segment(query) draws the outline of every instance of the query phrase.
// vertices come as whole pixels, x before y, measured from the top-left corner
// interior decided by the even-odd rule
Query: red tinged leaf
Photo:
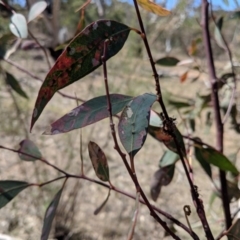
[[[120,120],[118,127],[118,131],[120,139],[124,147],[130,156],[133,157],[140,150],[144,143],[146,139],[150,115],[150,110],[152,105],[156,100],[156,95],[146,93],[133,99],[124,109],[121,115]]]
[[[75,108],[69,113],[65,115],[61,118],[51,124],[50,129],[47,129],[43,134],[50,135],[62,133],[65,133],[75,129],[84,127],[91,124],[99,121],[109,116],[109,112],[107,109],[107,100],[106,96],[101,96],[92,99]],[[114,115],[120,112],[125,106],[133,97],[117,94],[110,94],[110,98],[112,107],[112,114]]]
[[[127,26],[118,22],[109,20],[99,20],[89,25],[80,33],[74,38],[60,56],[53,67],[47,75],[39,91],[32,117],[31,129],[41,114],[46,105],[57,91],[65,87],[82,78],[103,64],[101,58],[103,54],[104,43],[107,39],[109,42],[106,54],[106,60],[112,57],[120,51],[128,37],[129,33],[131,29]]]
[[[94,142],[92,142],[90,141],[88,145],[89,156],[91,160],[93,167],[98,178],[103,181],[109,181],[109,170],[106,156],[105,155],[101,148]]]
[[[149,125],[148,129],[148,133],[154,138],[159,141],[164,143],[167,148],[172,151],[178,154],[178,152],[175,143],[174,138],[165,130],[163,125],[161,125],[161,118],[157,115],[159,114],[154,114],[155,123],[156,121],[157,123],[157,118],[159,118],[159,124],[157,125],[157,124]],[[180,147],[182,153],[185,158],[186,156],[186,151],[185,146],[182,135],[176,126],[173,126],[173,130]],[[149,122],[152,124],[151,121]],[[161,126],[157,127],[159,125]]]

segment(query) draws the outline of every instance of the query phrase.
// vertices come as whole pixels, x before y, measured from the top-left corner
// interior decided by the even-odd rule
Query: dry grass
[[[62,197],[54,227],[60,232],[66,232],[71,240],[88,240],[126,239],[134,211],[135,202],[131,199],[116,193],[112,192],[109,201],[102,211],[97,216],[93,215],[94,210],[103,202],[107,194],[107,190],[97,185],[88,182],[71,179],[67,184]],[[80,159],[79,155],[80,134],[78,130],[65,134],[50,136],[42,136],[41,134],[49,123],[58,118],[76,106],[76,102],[60,96],[56,94],[45,109],[29,137],[39,146],[46,159],[67,171],[77,175],[80,171]],[[34,240],[40,238],[43,217],[46,208],[61,185],[59,181],[40,189],[34,188],[26,189],[21,193],[9,204],[1,210],[0,219],[0,232],[11,235],[23,240]],[[109,79],[111,92],[136,95],[148,92],[154,92],[154,84],[150,67],[147,59],[128,59],[125,51],[109,61]],[[82,129],[83,145],[84,166],[86,173],[89,177],[96,178],[89,159],[86,146],[90,139],[99,144],[105,152],[109,161],[111,180],[113,184],[127,192],[134,194],[135,190],[133,185],[120,158],[113,149],[110,133],[108,119]],[[173,182],[167,187],[163,188],[156,205],[182,222],[186,222],[182,209],[184,205],[190,205],[192,210],[190,221],[195,232],[204,240],[204,233],[196,213],[190,195],[189,187],[180,162],[178,162]],[[1,163],[0,174],[0,180],[11,179],[25,180],[31,182],[44,182],[60,175],[60,174],[39,162],[21,162],[15,154],[7,151],[0,151],[0,158]],[[6,91],[5,86],[1,86],[0,93],[1,124],[0,129],[0,144],[5,146],[18,148],[18,143],[25,138],[23,127],[18,119],[12,100]],[[142,187],[149,198],[149,187],[153,173],[157,170],[158,162],[164,150],[163,146],[148,136],[143,148],[136,157],[136,170]],[[195,181],[199,189],[200,196],[203,201],[209,222],[215,237],[222,230],[223,218],[219,198],[215,201],[213,206],[209,209],[209,201],[212,189],[211,182],[193,158],[193,166],[195,174]],[[64,92],[72,95],[76,94],[80,98],[86,99],[105,94],[101,69],[98,70],[81,80],[66,88]],[[30,98],[29,102],[16,96],[21,112],[21,116],[29,127],[31,114],[40,84],[25,74],[8,65],[3,65],[20,80]],[[136,232],[134,239],[138,240],[147,239],[172,239],[169,237],[165,237],[162,228],[153,220],[145,206],[141,206]],[[194,97],[197,91],[206,92],[205,86],[201,80],[192,84],[188,82],[181,84],[178,77],[161,79],[163,92],[169,91],[177,95],[183,95],[187,97]],[[43,54],[39,52],[25,53],[21,52],[12,58],[19,64],[25,67],[31,72],[42,78],[47,74],[47,67],[43,61],[33,60],[34,56]],[[225,141],[227,154],[231,153],[236,150],[238,137],[233,130],[228,130]],[[203,132],[204,122],[199,120],[197,134],[211,144],[215,141],[214,128]],[[181,75],[186,69],[180,68],[163,70],[173,75]],[[181,239],[191,239],[188,235],[175,225]],[[180,125],[181,121],[177,113],[173,113]],[[217,175],[216,168],[213,173]]]

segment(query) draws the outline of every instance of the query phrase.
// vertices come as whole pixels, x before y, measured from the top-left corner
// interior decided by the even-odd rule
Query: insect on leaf
[[[29,183],[21,181],[7,180],[3,181],[0,181],[0,208],[4,207],[7,203],[11,201],[16,195],[26,188],[30,186]]]
[[[109,111],[106,109],[108,108],[107,103],[107,96],[101,96],[92,99],[75,108],[69,113],[65,115],[50,125],[50,129],[47,130],[43,133],[47,135],[50,134],[50,135],[54,134],[65,133],[75,129],[84,127],[91,124],[99,121],[109,116]],[[110,94],[110,98],[112,107],[112,114],[114,115],[120,112],[125,106],[133,97],[117,94]]]
[[[40,1],[38,2],[37,2],[31,6],[31,7],[28,14],[28,23],[33,20],[37,17],[46,9],[47,5],[46,1]]]
[[[29,140],[30,139],[26,139],[24,140],[19,143],[20,147],[19,151],[22,151],[19,154],[20,159],[26,161],[35,161],[42,158],[42,155],[38,148],[33,141]],[[24,153],[28,154],[26,155]],[[27,156],[29,155],[32,155],[30,156]]]
[[[138,5],[139,5],[144,9],[152,13],[156,14],[160,16],[167,16],[172,13],[168,10],[156,4],[155,3],[148,0],[137,0]]]
[[[150,110],[152,105],[156,100],[156,95],[146,93],[135,98],[131,101],[128,104],[124,109],[121,115],[120,120],[118,127],[118,131],[120,139],[124,147],[130,156],[133,157],[141,148],[146,140],[149,121],[150,115]]]
[[[109,170],[106,156],[105,155],[101,148],[94,142],[92,142],[90,141],[88,145],[89,156],[91,160],[93,167],[98,178],[103,181],[109,181]]]
[[[128,37],[129,33],[131,29],[127,26],[118,22],[109,20],[100,20],[90,24],[72,40],[57,60],[55,64],[47,75],[39,91],[32,117],[31,129],[41,114],[46,105],[57,91],[67,86],[89,74],[97,68],[102,65],[102,58],[104,47],[104,41],[109,40],[106,53],[106,60],[112,57],[120,51]]]
[[[12,74],[11,74],[7,72],[6,71],[6,76],[5,80],[8,85],[16,92],[21,96],[27,99],[28,99],[28,98],[27,94],[23,91],[19,83]]]
[[[62,191],[63,189],[61,188],[57,193],[52,201],[48,207],[45,213],[44,221],[41,236],[41,240],[48,240],[48,238],[51,228],[52,223],[55,216],[58,205],[61,197]]]

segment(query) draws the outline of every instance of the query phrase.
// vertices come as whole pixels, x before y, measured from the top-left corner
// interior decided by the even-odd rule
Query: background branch
[[[218,92],[218,82],[215,69],[213,58],[213,54],[210,40],[209,25],[209,4],[207,0],[202,0],[202,31],[204,42],[205,51],[206,57],[209,73],[209,78],[211,85],[211,96],[213,105],[213,109],[215,117],[216,135],[216,147],[218,151],[223,152],[223,145],[224,127],[221,119],[220,106]],[[232,223],[229,204],[228,193],[226,177],[226,173],[221,170],[219,171],[220,177],[221,187],[221,191],[223,206],[225,217],[225,222],[227,230],[231,225]]]

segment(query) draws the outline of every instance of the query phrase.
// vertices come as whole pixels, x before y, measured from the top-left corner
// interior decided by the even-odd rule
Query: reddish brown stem
[[[65,175],[43,183],[37,183],[29,184],[29,186],[36,186],[41,187],[61,179],[74,178],[83,179],[97,184],[117,192],[119,193],[135,200],[137,198],[136,197],[126,192],[115,187],[113,188],[112,186],[97,180],[86,177],[88,176],[82,175],[76,175],[70,174],[59,168],[51,164],[46,160],[46,159],[42,162],[52,167],[56,170]],[[198,236],[187,227],[187,226],[180,222],[168,213],[163,211],[160,209],[152,205],[150,205],[155,211],[164,216],[189,233],[190,237],[191,235],[194,240],[199,240]],[[13,149],[0,145],[0,149],[4,149],[13,152],[20,153],[27,156],[38,159],[34,156],[29,154],[27,154],[17,150]],[[140,199],[140,202],[145,205],[147,205],[146,202]]]
[[[200,200],[198,194],[194,185],[192,181],[183,156],[180,146],[176,137],[173,130],[171,128],[171,134],[173,138],[180,158],[187,178],[191,189],[192,197],[194,203],[199,217],[201,221],[202,225],[207,237],[209,240],[213,240],[214,239],[207,221],[202,200]],[[158,99],[158,101],[162,109],[165,119],[168,124],[169,125],[173,125],[172,120],[168,115],[162,96],[161,91],[159,80],[159,76],[156,69],[148,42],[146,34],[142,20],[138,6],[137,1],[138,0],[133,0],[138,19],[141,30],[144,36],[143,39],[144,43],[149,59],[152,68],[153,74],[155,80],[156,92]]]
[[[215,117],[216,135],[216,147],[218,151],[223,152],[223,142],[224,130],[224,126],[221,119],[219,99],[218,92],[218,83],[214,63],[212,49],[210,40],[209,23],[209,4],[207,0],[202,0],[202,29],[206,56],[209,73],[210,80],[211,86],[211,96],[213,105],[213,109]],[[230,211],[230,208],[228,196],[228,191],[227,187],[226,174],[224,171],[220,170],[219,175],[220,173],[221,191],[222,199],[225,218],[226,230],[231,226],[232,222]]]
[[[109,90],[108,84],[107,69],[106,58],[106,54],[108,42],[108,40],[104,41],[104,46],[102,59],[104,76],[104,80],[106,92],[108,107],[111,131],[115,146],[114,147],[122,159],[128,172],[134,183],[136,188],[137,192],[140,192],[141,195],[150,212],[150,213],[154,218],[164,229],[167,232],[176,240],[180,240],[180,239],[167,225],[156,213],[149,202],[145,194],[141,188],[136,175],[134,171],[133,173],[134,167],[133,160],[131,157],[131,162],[133,169],[131,169],[127,161],[126,156],[121,150],[118,144],[117,138],[116,137],[115,126],[113,120],[112,109]]]

